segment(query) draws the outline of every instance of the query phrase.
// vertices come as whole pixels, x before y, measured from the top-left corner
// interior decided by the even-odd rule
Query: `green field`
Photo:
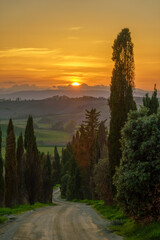
[[[46,153],[50,152],[49,153],[53,154],[54,150],[54,146],[57,145],[58,147],[59,154],[61,155],[62,149],[63,146],[64,148],[69,141],[70,141],[72,136],[68,132],[56,130],[53,130],[51,127],[52,122],[58,121],[53,118],[55,117],[49,116],[51,117],[47,117],[46,122],[44,123],[40,121],[44,119],[38,118],[34,119],[34,123],[35,133],[37,141],[37,144],[40,151]],[[16,138],[17,138],[22,131],[23,136],[24,134],[27,121],[28,120],[21,119],[23,120],[15,120],[13,121]],[[7,129],[8,121],[4,120],[6,121],[1,121],[0,124],[2,131],[2,136],[3,146],[2,150],[3,158],[5,155],[5,149],[6,133]]]
[[[49,152],[52,156],[54,153],[54,146],[38,146],[38,148],[40,152],[44,152],[46,154]],[[62,148],[63,148],[65,147],[57,146],[58,152],[61,157],[62,153]],[[2,147],[2,156],[4,160],[5,157],[5,147]]]
[[[38,147],[38,148],[40,152],[44,152],[46,155],[48,152],[53,155],[54,153],[54,147],[50,147],[44,146],[41,147],[42,146]],[[61,156],[62,154],[62,148],[64,147],[57,147],[59,155]]]

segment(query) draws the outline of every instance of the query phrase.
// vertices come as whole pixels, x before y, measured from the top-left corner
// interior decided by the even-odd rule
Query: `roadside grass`
[[[105,218],[111,221],[113,221],[113,225],[110,226],[111,231],[112,230],[119,235],[124,237],[124,240],[160,240],[160,221],[149,225],[143,226],[137,224],[132,220],[126,217],[123,213],[121,209],[116,206],[113,206],[113,207],[105,205],[103,201],[97,200],[99,201],[89,200],[77,200],[75,199],[72,201],[77,202],[85,203],[89,205],[90,205],[96,210]]]
[[[60,184],[55,184],[57,185],[53,186],[53,190],[55,190],[60,187]]]
[[[8,218],[6,217],[0,217],[0,224],[4,223]]]
[[[33,210],[44,207],[50,206],[54,206],[56,204],[48,203],[45,204],[41,203],[38,202],[33,205],[31,205],[29,204],[16,206],[12,208],[0,208],[0,217],[2,218],[2,222],[4,217],[6,215],[11,215],[18,214],[28,211]]]

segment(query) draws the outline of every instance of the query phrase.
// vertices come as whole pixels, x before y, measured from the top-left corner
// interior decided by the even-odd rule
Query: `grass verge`
[[[40,203],[36,203],[33,205],[28,205],[30,204],[16,206],[12,208],[0,208],[0,223],[2,223],[6,221],[7,219],[7,218],[3,216],[7,215],[11,215],[18,214],[31,210],[34,210],[35,209],[44,207],[49,206],[54,206],[55,204],[50,203],[46,204]]]
[[[4,223],[8,218],[6,217],[0,217],[0,224]]]
[[[55,184],[57,185],[53,186],[53,190],[55,190],[60,187],[60,184]]]
[[[124,240],[160,240],[160,222],[153,223],[149,225],[145,226],[141,226],[141,225],[135,223],[130,219],[126,217],[123,213],[118,207],[114,207],[106,206],[103,201],[83,200],[77,200],[75,199],[72,201],[77,202],[85,203],[90,205],[102,215],[102,216],[111,221],[117,221],[121,224],[119,225],[114,225],[109,227],[116,233],[124,237]]]

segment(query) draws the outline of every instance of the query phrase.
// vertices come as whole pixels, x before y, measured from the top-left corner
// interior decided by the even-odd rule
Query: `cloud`
[[[82,90],[86,90],[91,91],[89,90],[93,91],[91,90],[96,91],[94,90],[100,91],[104,91],[109,90],[109,87],[104,85],[100,85],[90,86],[84,83],[83,83],[77,88],[80,92]],[[67,86],[58,86],[56,87],[60,90],[65,90],[63,91],[68,90],[72,90],[76,88],[70,84]]]
[[[0,58],[9,57],[35,57],[40,55],[55,54],[59,53],[62,50],[60,49],[55,49],[51,50],[53,49],[43,48],[13,48],[11,49],[1,50],[0,53]]]
[[[29,91],[29,90],[31,91],[36,90],[36,91],[40,90],[38,91],[48,89],[50,89],[46,86],[41,87],[34,84],[28,85],[30,84],[21,84],[17,85],[19,84],[14,84],[14,85],[8,88],[6,88],[0,89],[4,94],[5,92],[8,93],[23,91]]]
[[[23,70],[34,72],[46,72],[47,70],[48,69],[36,68],[27,68]]]
[[[104,40],[95,40],[94,39],[93,44],[111,44],[112,43],[111,40],[106,40],[108,41]]]
[[[68,29],[71,31],[78,31],[82,29],[84,27],[80,26],[75,26]]]

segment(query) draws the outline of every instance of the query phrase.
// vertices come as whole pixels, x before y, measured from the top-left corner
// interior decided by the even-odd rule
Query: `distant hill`
[[[38,89],[30,90],[25,89],[25,90],[19,88],[1,89],[0,90],[0,99],[8,99],[15,100],[18,98],[22,100],[41,100],[47,98],[51,98],[51,97],[59,95],[60,96],[64,96],[64,95],[71,98],[84,97],[82,96],[100,97],[109,98],[110,94],[110,87],[108,86],[100,85],[92,86],[88,86],[87,84],[83,84],[78,87],[77,88],[70,85],[61,87],[61,86],[58,87],[54,89],[42,90]],[[134,89],[134,97],[142,97],[148,92],[150,96],[152,92],[153,91],[147,91],[140,89]],[[160,91],[158,91],[158,95],[160,98]]]
[[[99,97],[99,98],[92,97],[88,97],[70,98],[66,96],[54,96],[54,97],[41,100],[22,100],[24,101],[14,100],[16,101],[6,100],[0,101],[0,124],[2,129],[3,135],[3,145],[5,145],[6,131],[7,126],[9,118],[14,119],[14,123],[16,136],[18,136],[20,132],[24,133],[25,128],[27,119],[30,114],[34,117],[34,126],[37,139],[38,146],[46,147],[51,146],[55,144],[60,145],[65,145],[72,137],[73,132],[67,132],[65,127],[70,121],[75,122],[75,130],[81,124],[85,117],[85,110],[87,109],[96,108],[100,113],[100,120],[105,120],[107,119],[106,123],[107,127],[109,125],[110,115],[108,101],[106,98]],[[138,105],[142,104],[142,97],[135,97],[136,102]]]
[[[25,100],[21,101],[17,100],[16,101],[6,100],[0,101],[0,119],[9,119],[10,117],[14,119],[23,119],[27,118],[30,113],[34,118],[40,117],[51,116],[62,116],[56,121],[63,121],[64,119],[62,118],[68,119],[66,118],[75,120],[79,122],[81,121],[84,115],[86,109],[96,108],[97,110],[101,112],[101,119],[103,120],[107,118],[109,118],[109,109],[106,98],[99,97],[99,98],[92,97],[88,97],[70,98],[66,96],[54,96],[54,97],[41,100]],[[135,99],[138,105],[142,103],[142,98],[136,97]],[[43,119],[40,121],[44,121],[47,119]]]
[[[109,110],[107,104],[107,99],[103,98],[86,97],[76,98],[71,98],[64,96],[54,96],[54,97],[41,100],[31,100],[17,101],[13,101],[9,100],[0,102],[0,119],[7,119],[11,117],[14,119],[20,119],[27,118],[30,113],[35,118],[43,116],[62,115],[60,116],[67,115],[81,115],[85,110],[86,109],[96,108],[103,113],[101,114],[107,116]]]

